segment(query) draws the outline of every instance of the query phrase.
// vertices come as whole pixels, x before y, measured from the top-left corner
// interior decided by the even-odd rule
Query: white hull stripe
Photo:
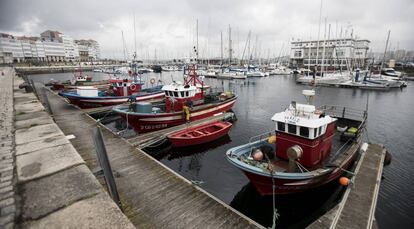
[[[128,98],[116,98],[114,99],[92,99],[90,100],[86,99],[82,99],[78,100],[81,102],[96,103],[102,103],[119,102],[127,102],[128,100]],[[160,93],[152,95],[137,97],[136,100],[139,101],[146,100],[155,98],[160,97],[164,95],[164,93]]]
[[[191,113],[190,111],[190,117],[195,117],[203,115],[207,113],[213,112],[213,111],[224,108],[224,107],[231,106],[237,101],[235,100],[232,101],[228,103],[225,103],[219,106],[210,108],[205,110],[202,110],[197,112]],[[184,117],[181,115],[176,115],[174,116],[161,117],[149,118],[142,118],[138,120],[143,121],[147,121],[151,122],[160,121],[169,121],[180,120]]]

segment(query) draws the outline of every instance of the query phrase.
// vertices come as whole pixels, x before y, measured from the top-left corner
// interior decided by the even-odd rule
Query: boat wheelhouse
[[[300,104],[293,101],[286,110],[275,114],[272,119],[275,123],[275,131],[270,133],[262,134],[251,138],[249,143],[229,149],[226,153],[227,158],[230,163],[242,170],[261,195],[286,194],[305,191],[309,189],[323,185],[339,177],[357,158],[361,141],[361,134],[365,126],[366,112],[348,108],[329,106],[317,108],[313,105],[309,104],[314,95],[314,90],[303,90],[304,95],[308,98],[308,104]]]

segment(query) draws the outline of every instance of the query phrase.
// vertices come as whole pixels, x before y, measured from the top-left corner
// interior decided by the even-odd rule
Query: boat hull
[[[58,94],[68,99],[70,103],[75,105],[82,109],[95,108],[100,107],[117,105],[122,104],[127,102],[129,98],[129,96],[112,96],[94,97],[90,97],[78,96],[74,95],[71,93],[60,93]],[[135,101],[140,102],[154,100],[161,99],[165,96],[163,92],[160,92],[156,93],[137,96]]]
[[[160,113],[155,114],[151,113],[150,114],[144,113],[130,113],[122,111],[118,109],[114,108],[113,111],[117,113],[133,127],[135,131],[141,133],[154,131],[163,129],[179,125],[186,123],[184,112]],[[213,104],[201,109],[196,108],[190,111],[190,121],[198,120],[213,116],[217,114],[229,111],[232,108],[236,101],[236,97],[234,97],[219,103]]]
[[[308,179],[283,179],[274,177],[272,182],[272,178],[268,176],[264,176],[247,171],[242,169],[245,174],[261,195],[273,195],[273,181],[275,185],[274,194],[278,195],[281,194],[289,194],[301,192],[324,185],[333,181],[340,177],[344,172],[344,170],[347,170],[357,158],[358,152],[359,147],[351,147],[353,150],[349,152],[349,156],[343,162],[340,167],[341,168],[336,168],[331,172],[323,175]]]
[[[198,145],[213,141],[226,135],[227,135],[231,128],[232,124],[227,122],[212,122],[214,123],[210,123],[193,128],[188,129],[174,134],[168,137],[174,147],[182,147],[189,146]],[[188,137],[182,136],[186,133],[199,130],[205,129],[211,127],[213,127],[216,126],[220,128],[219,130],[209,133],[205,135],[201,135],[196,137]]]

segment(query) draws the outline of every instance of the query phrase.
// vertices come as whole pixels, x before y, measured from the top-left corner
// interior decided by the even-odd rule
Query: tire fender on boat
[[[135,84],[131,84],[130,87],[131,90],[134,91],[135,91],[137,87],[136,86]]]
[[[151,78],[150,81],[151,84],[154,84],[156,80],[154,79],[156,78]]]

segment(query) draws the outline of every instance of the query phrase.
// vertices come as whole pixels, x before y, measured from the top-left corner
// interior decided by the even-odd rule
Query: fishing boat
[[[366,111],[343,107],[331,106],[323,106],[318,108],[311,104],[316,91],[304,89],[303,93],[308,101],[307,105],[292,102],[286,110],[275,114],[272,118],[275,124],[275,131],[250,138],[249,143],[229,149],[226,153],[226,157],[231,164],[242,170],[261,195],[286,194],[301,192],[326,184],[340,177],[358,157],[362,135],[365,125],[367,115]]]
[[[186,129],[175,133],[168,136],[167,137],[170,141],[174,147],[183,147],[188,146],[197,145],[213,141],[226,135],[230,130],[232,125],[230,122],[220,121],[217,121]]]
[[[148,132],[162,129],[182,124],[187,122],[201,119],[230,110],[236,102],[237,96],[230,92],[225,93],[221,92],[215,92],[210,88],[205,86],[203,81],[198,78],[195,64],[190,64],[188,76],[185,80],[184,84],[179,82],[173,82],[172,84],[163,86],[162,90],[165,94],[165,102],[156,104],[146,103],[139,103],[128,105],[120,105],[112,108],[113,111],[127,121],[130,126],[134,127],[135,131],[140,132]]]
[[[66,88],[64,87],[71,86],[77,86],[88,85],[92,85],[95,83],[92,81],[92,77],[87,75],[84,75],[81,68],[80,67],[79,73],[75,74],[74,73],[71,79],[63,82],[60,82],[52,80],[52,81],[48,83],[50,84],[52,89],[55,90],[62,90]]]
[[[133,100],[139,102],[155,100],[159,100],[164,97],[164,93],[161,91],[162,85],[155,86],[150,88],[142,89],[142,84],[125,79],[126,80],[113,80],[109,90],[100,90],[93,86],[81,86],[77,87],[76,91],[63,91],[59,92],[59,95],[68,99],[70,103],[75,105],[82,109],[116,105],[120,104],[125,103],[129,100]]]

